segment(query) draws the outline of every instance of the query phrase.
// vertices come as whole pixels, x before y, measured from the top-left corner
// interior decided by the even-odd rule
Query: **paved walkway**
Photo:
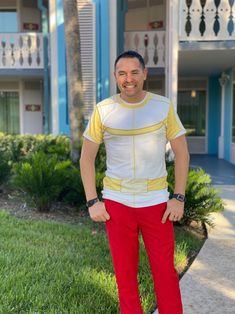
[[[195,156],[191,156],[191,166],[195,167],[199,166],[211,175],[213,185],[220,190],[220,193],[225,203],[225,211],[221,214],[214,214],[213,217],[216,227],[208,230],[208,238],[200,252],[190,268],[180,281],[184,310],[184,314],[235,314],[235,166],[223,160],[219,160],[215,157],[205,156]]]

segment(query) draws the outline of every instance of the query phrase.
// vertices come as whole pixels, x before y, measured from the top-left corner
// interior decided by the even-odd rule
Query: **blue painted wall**
[[[97,76],[97,102],[98,102],[105,98],[109,97],[109,83],[110,63],[109,30],[109,0],[92,0],[96,5],[96,56],[97,72],[96,70]]]
[[[221,105],[221,88],[219,82],[219,76],[211,76],[210,78],[209,76],[208,89],[208,154],[217,155],[218,155],[218,140],[220,133],[220,127]]]
[[[233,90],[232,77],[232,70],[229,70],[225,72],[230,76],[230,80],[226,83],[225,88],[225,102],[224,121],[224,159],[228,161],[230,161],[231,148],[232,136],[232,114],[233,110],[232,95]]]
[[[58,57],[58,99],[59,129],[59,133],[65,134],[69,134],[69,122],[68,103],[67,98],[68,100],[67,82],[66,65],[66,61],[65,38],[64,24],[63,7],[63,0],[57,0],[57,13],[56,17],[57,21],[57,35],[58,41],[57,45]]]

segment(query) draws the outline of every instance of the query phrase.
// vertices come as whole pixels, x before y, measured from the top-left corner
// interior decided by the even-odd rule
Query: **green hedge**
[[[49,155],[57,155],[60,160],[64,160],[69,159],[70,155],[70,139],[66,136],[42,135],[7,135],[3,133],[0,133],[0,152],[4,153],[7,157],[10,164],[21,161],[28,157],[32,154],[36,152],[41,151]]]

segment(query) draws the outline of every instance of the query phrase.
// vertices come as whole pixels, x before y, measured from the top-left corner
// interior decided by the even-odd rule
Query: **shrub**
[[[52,201],[56,199],[60,193],[62,189],[66,171],[71,165],[71,161],[68,160],[60,162],[56,155],[49,157],[43,152],[35,152],[28,161],[15,165],[15,175],[13,179],[13,184],[20,189],[25,192],[27,197],[31,200],[39,211],[49,211],[51,206]]]
[[[213,222],[210,216],[211,213],[215,212],[219,212],[224,209],[222,201],[218,194],[218,192],[211,184],[211,179],[209,175],[205,173],[204,169],[198,168],[200,169],[190,169],[189,171],[187,183],[186,188],[186,198],[184,215],[179,224],[189,225],[193,221],[205,223],[209,225],[209,226],[213,226]],[[173,194],[174,182],[174,166],[170,165],[168,168],[168,188],[171,196]]]
[[[7,135],[0,132],[0,151],[4,152],[8,157],[8,158],[11,163],[16,163],[25,159],[29,157],[36,152],[41,151],[48,155],[57,155],[59,160],[64,160],[69,159],[70,153],[70,141],[67,136],[41,135]]]
[[[4,183],[8,177],[10,173],[11,169],[9,162],[8,164],[8,159],[6,155],[5,153],[4,155],[4,153],[0,151],[0,185]]]
[[[63,184],[63,186],[58,199],[62,201],[66,202],[72,205],[76,205],[85,203],[86,200],[82,182],[81,179],[80,171],[76,165],[71,165],[67,170],[65,174],[65,178]]]

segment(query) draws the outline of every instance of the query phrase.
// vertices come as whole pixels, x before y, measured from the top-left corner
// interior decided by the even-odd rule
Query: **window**
[[[199,90],[193,91],[178,91],[178,103],[177,110],[180,118],[183,124],[187,131],[187,136],[205,136],[206,118],[206,91]]]
[[[11,134],[15,134],[19,133],[20,128],[19,127],[19,96],[18,92],[12,92],[0,91],[0,132],[8,133]]]
[[[233,86],[233,117],[232,132],[232,140],[235,144],[235,83]]]
[[[13,33],[18,32],[17,17],[17,12],[16,10],[6,9],[7,10],[0,9],[0,33]]]

